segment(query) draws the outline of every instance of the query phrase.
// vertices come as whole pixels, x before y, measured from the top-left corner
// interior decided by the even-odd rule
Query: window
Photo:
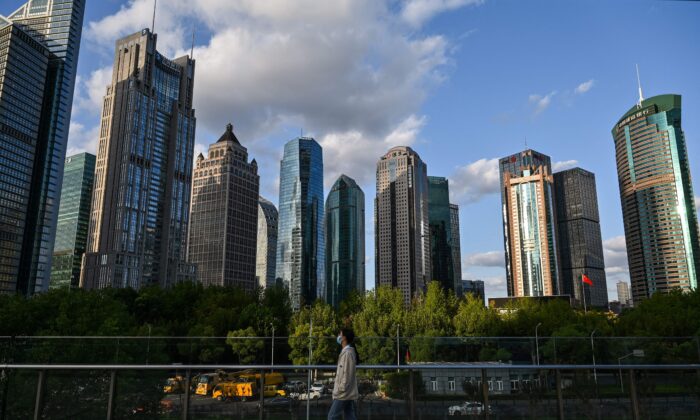
[[[448,387],[449,391],[455,391],[456,389],[455,382],[455,378],[453,377],[448,377]]]
[[[431,377],[431,390],[434,391],[438,391],[438,385],[437,378],[435,377]]]

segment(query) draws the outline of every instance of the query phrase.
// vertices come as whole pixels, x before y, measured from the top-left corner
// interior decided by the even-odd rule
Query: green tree
[[[233,352],[238,358],[239,364],[250,364],[256,361],[260,352],[264,349],[264,343],[262,339],[251,337],[256,337],[256,330],[251,327],[228,332],[226,343],[231,347]]]
[[[293,315],[291,320],[290,335],[288,341],[291,349],[290,356],[292,363],[298,365],[309,363],[309,340],[311,340],[312,348],[312,355],[311,364],[334,364],[339,348],[335,339],[339,331],[339,326],[336,313],[330,305],[318,300],[310,307],[305,307]],[[313,320],[312,331],[310,324]]]
[[[404,316],[404,302],[402,292],[398,289],[385,286],[380,286],[368,292],[361,301],[361,310],[353,315],[352,324],[355,334],[358,338],[357,343],[358,351],[363,363],[374,364],[390,364],[395,363],[397,356],[396,342],[395,340],[397,329],[402,323]]]

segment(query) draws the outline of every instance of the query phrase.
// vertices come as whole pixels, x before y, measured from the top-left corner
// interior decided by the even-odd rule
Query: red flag
[[[410,363],[411,355],[410,356],[410,351],[408,348],[406,351],[405,357],[405,361],[406,363]]]
[[[589,286],[593,286],[593,282],[592,281],[589,277],[584,274],[582,274],[582,282],[588,284]]]

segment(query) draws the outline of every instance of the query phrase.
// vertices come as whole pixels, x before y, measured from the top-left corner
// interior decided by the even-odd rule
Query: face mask
[[[336,340],[338,345],[342,345],[342,336],[340,335],[338,336],[337,336]]]

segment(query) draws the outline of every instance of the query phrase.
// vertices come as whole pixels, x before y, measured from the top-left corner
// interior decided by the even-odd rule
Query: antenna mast
[[[151,32],[154,33],[154,29],[155,25],[156,14],[157,0],[154,0],[153,12],[152,23]]]
[[[637,63],[636,65],[636,71],[637,75],[638,87],[639,100],[637,105],[638,109],[642,107],[642,101],[644,100],[642,90],[639,72],[639,68]]]
[[[195,27],[193,27],[192,36],[192,41],[191,48],[190,59],[194,60],[193,56],[193,52],[195,41],[195,31],[196,33]]]

